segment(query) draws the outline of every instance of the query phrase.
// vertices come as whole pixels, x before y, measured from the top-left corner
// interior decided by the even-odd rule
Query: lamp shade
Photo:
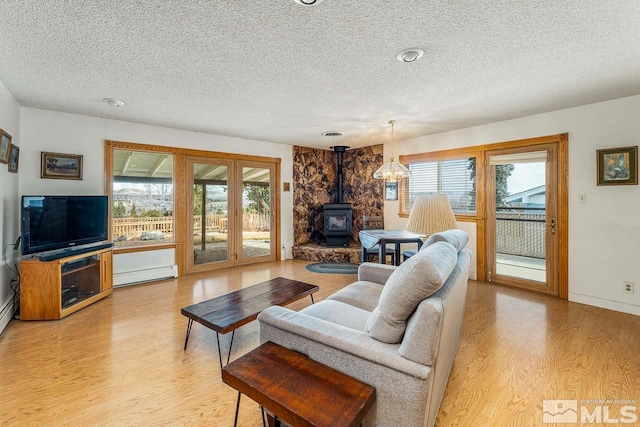
[[[432,234],[456,228],[456,220],[447,195],[442,193],[417,194],[413,204],[406,229],[412,232],[424,235],[427,237]]]

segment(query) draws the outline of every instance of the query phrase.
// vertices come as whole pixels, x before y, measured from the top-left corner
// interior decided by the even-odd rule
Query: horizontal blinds
[[[476,209],[475,182],[475,158],[463,158],[461,159],[413,163],[408,166],[411,172],[408,185],[408,198],[409,212],[416,196],[422,193],[438,192],[447,194],[454,213],[461,215],[475,215]]]

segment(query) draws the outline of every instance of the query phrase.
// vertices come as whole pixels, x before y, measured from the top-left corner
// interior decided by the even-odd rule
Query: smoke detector
[[[342,132],[330,131],[326,131],[328,132],[325,132],[321,135],[328,137],[340,137],[344,135]]]
[[[396,57],[399,61],[404,62],[413,62],[421,58],[424,54],[424,50],[419,48],[407,48],[398,53]]]
[[[321,3],[322,3],[323,0],[293,0],[297,3],[303,6],[315,6]]]
[[[122,101],[114,98],[104,98],[103,101],[107,103],[109,105],[113,107],[120,107],[125,105],[126,104]]]

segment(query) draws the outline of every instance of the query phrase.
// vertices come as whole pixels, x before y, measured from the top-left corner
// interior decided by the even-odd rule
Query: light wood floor
[[[179,312],[182,307],[278,276],[290,277],[320,285],[317,302],[355,279],[355,275],[329,275],[306,272],[303,260],[261,264],[211,273],[187,276],[174,280],[117,289],[112,296],[60,321],[34,322],[12,321],[0,338],[0,425],[54,425],[77,426],[114,425],[193,425],[232,426],[236,393],[221,382],[214,332],[195,322],[187,351],[182,351],[187,321]],[[640,401],[640,317],[567,302],[550,297],[488,284],[470,282],[462,337],[437,421],[436,426],[523,426],[542,425],[542,399],[627,399]],[[232,359],[255,347],[258,342],[258,323],[254,322],[237,330]],[[261,426],[260,412],[256,404],[245,398],[241,406],[240,426]],[[310,303],[306,298],[289,306],[298,310]],[[222,347],[227,350],[229,336],[223,336]]]

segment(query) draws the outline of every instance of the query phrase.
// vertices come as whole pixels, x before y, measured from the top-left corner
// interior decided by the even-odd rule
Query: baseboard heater
[[[113,278],[114,287],[118,287],[132,285],[152,281],[171,278],[178,278],[178,268],[176,264],[171,266],[161,267],[157,267],[149,269],[130,271],[126,272],[114,273]]]
[[[15,309],[13,302],[13,297],[10,297],[0,308],[0,334],[3,331],[10,321],[12,319]]]

